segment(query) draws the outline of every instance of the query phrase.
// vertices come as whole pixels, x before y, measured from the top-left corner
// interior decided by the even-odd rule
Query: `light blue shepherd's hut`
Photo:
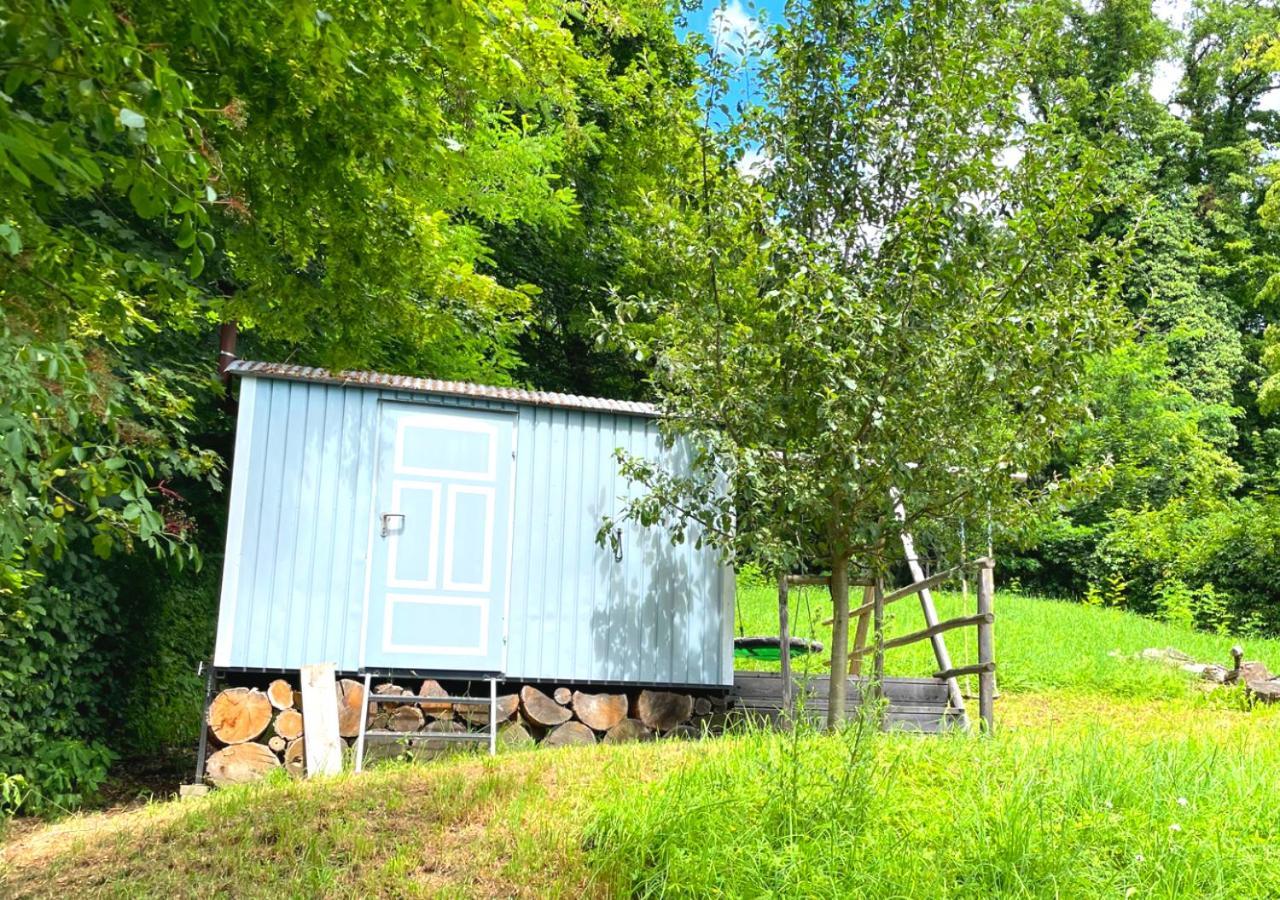
[[[660,445],[654,408],[644,404],[387,375],[239,361],[228,370],[241,378],[226,552],[214,664],[222,669],[283,670],[332,661],[341,672],[434,673],[461,678],[499,675],[509,680],[727,687],[732,683],[733,576],[713,552],[689,542],[674,546],[660,529],[623,528],[620,554],[595,540],[602,521],[632,489],[617,471],[615,448],[659,458],[678,470],[688,457]]]

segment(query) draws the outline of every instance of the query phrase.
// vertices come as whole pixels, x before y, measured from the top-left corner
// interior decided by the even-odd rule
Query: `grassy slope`
[[[15,824],[0,854],[0,895],[340,896],[387,895],[563,896],[662,893],[677,895],[786,893],[885,896],[1068,896],[1099,895],[1263,897],[1280,895],[1279,710],[1242,711],[1238,693],[1204,694],[1194,682],[1161,665],[1108,655],[1170,645],[1206,659],[1225,659],[1230,640],[1190,633],[1119,613],[1002,595],[997,599],[1001,734],[993,741],[896,736],[808,738],[794,742],[766,734],[707,742],[541,751],[384,769],[361,778],[302,784],[284,782],[228,791],[188,804],[161,803],[122,813],[81,815],[50,825]],[[744,589],[741,606],[749,634],[775,630],[772,590]],[[890,672],[927,672],[929,659],[906,649],[890,655]],[[1280,669],[1280,642],[1249,642],[1249,654]],[[918,614],[903,601],[891,626],[899,632],[918,628]],[[828,605],[810,596],[811,619],[826,618]],[[944,613],[958,610],[959,597],[941,597]]]
[[[1077,604],[1000,593],[996,600],[996,648],[1001,690],[1024,692],[1066,688],[1129,697],[1164,698],[1185,696],[1188,680],[1175,669],[1154,665],[1135,665],[1128,657],[1146,648],[1175,648],[1202,661],[1230,665],[1230,647],[1239,641],[1247,648],[1247,658],[1265,661],[1273,671],[1280,671],[1280,640],[1243,640],[1188,630],[1113,609],[1096,609]],[[778,625],[776,588],[760,586],[739,586],[738,611],[743,634],[776,636]],[[831,628],[820,623],[831,616],[831,604],[824,589],[806,588],[791,593],[793,634],[830,644]],[[936,670],[927,641],[886,653],[887,675],[927,675]],[[892,637],[924,627],[918,602],[908,597],[886,609],[886,635]],[[976,662],[976,639],[972,628],[947,635],[948,645],[955,664]],[[960,593],[934,594],[940,615],[943,619],[975,612],[973,596],[967,608]],[[801,657],[794,662],[797,667],[807,667],[815,674],[826,669],[824,662],[814,657]],[[739,662],[739,668],[777,669],[778,663]]]

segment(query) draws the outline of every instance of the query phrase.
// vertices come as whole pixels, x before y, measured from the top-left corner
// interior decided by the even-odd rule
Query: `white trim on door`
[[[496,492],[494,486],[448,485],[447,490],[446,512],[447,521],[443,554],[444,558],[443,590],[470,592],[489,592],[492,584],[492,564],[495,524],[494,520]],[[460,582],[453,579],[453,571],[456,501],[457,494],[471,494],[485,497],[485,513],[483,561],[481,580],[477,582]]]
[[[428,571],[426,580],[402,579],[397,577],[400,540],[403,531],[390,531],[388,535],[386,586],[390,588],[437,590],[437,565],[434,553],[428,553]],[[402,494],[409,491],[422,491],[432,494],[432,519],[430,527],[429,549],[438,545],[440,526],[440,484],[427,482],[408,482],[397,480],[392,482],[391,513],[403,516]]]
[[[397,422],[393,468],[397,474],[434,478],[446,478],[494,481],[496,477],[497,426],[491,422],[480,421],[469,417],[445,414],[430,413],[417,415],[402,415]],[[417,467],[406,464],[404,454],[405,433],[411,427],[451,430],[455,431],[483,434],[487,437],[486,465],[483,470],[460,470]]]
[[[385,605],[382,651],[388,653],[412,653],[442,655],[488,655],[489,598],[475,597],[404,595],[387,593]],[[448,606],[477,608],[480,612],[479,643],[473,647],[396,644],[393,640],[393,609],[398,604]]]

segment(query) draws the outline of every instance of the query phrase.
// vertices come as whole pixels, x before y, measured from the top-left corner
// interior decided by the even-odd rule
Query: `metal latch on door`
[[[396,530],[402,531],[405,518],[404,514],[394,513],[383,513],[381,517],[382,524],[381,531],[381,536],[385,538],[388,536],[391,530],[391,520],[395,519],[399,520]]]

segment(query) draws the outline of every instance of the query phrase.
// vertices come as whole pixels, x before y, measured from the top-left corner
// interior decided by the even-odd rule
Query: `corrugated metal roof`
[[[646,403],[476,384],[354,370],[334,372],[322,368],[236,359],[226,370],[235,375],[263,377],[330,384],[480,398],[542,406],[652,417],[660,415],[656,406]]]

